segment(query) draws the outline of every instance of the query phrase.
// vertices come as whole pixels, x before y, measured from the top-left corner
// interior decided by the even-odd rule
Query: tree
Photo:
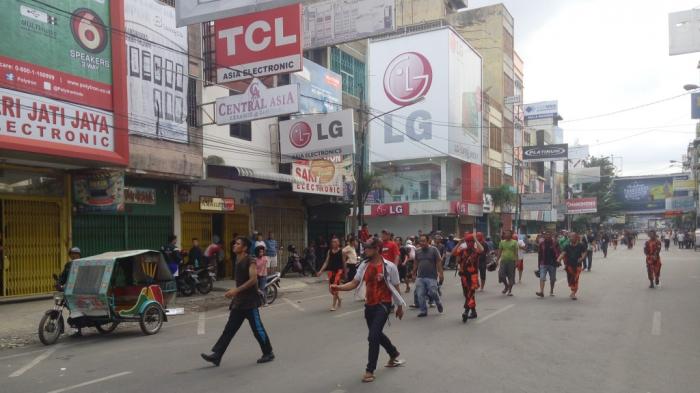
[[[502,212],[506,207],[510,207],[515,205],[516,199],[516,195],[510,186],[504,184],[497,187],[490,188],[485,192],[491,195],[493,202],[494,206],[500,208]]]
[[[369,172],[364,172],[363,176],[356,181],[356,186],[358,202],[358,215],[357,219],[359,223],[364,223],[364,206],[369,195],[372,191],[379,190],[389,190],[382,186],[381,178],[382,174],[371,171]]]
[[[584,166],[588,168],[593,167],[600,167],[600,182],[596,183],[587,183],[583,184],[583,197],[597,197],[597,214],[600,219],[600,223],[604,222],[609,218],[617,215],[621,212],[619,203],[614,199],[614,187],[615,167],[608,157],[597,157],[593,156],[584,162]]]

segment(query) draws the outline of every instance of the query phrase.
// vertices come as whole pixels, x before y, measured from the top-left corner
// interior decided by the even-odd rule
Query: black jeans
[[[369,346],[368,361],[366,371],[372,373],[376,370],[380,345],[384,348],[391,357],[398,357],[399,353],[396,347],[392,344],[390,340],[383,332],[383,328],[387,321],[389,315],[391,304],[377,304],[379,305],[365,306],[365,317],[369,332],[368,338]]]
[[[353,280],[356,274],[357,270],[357,264],[347,264],[347,277],[346,282],[349,282]]]
[[[256,339],[258,342],[264,355],[272,353],[272,349],[269,337],[261,321],[258,308],[248,309],[243,310],[234,308],[230,312],[229,318],[222,334],[212,349],[212,351],[220,357],[223,355],[231,341],[241,326],[243,321],[247,319]]]

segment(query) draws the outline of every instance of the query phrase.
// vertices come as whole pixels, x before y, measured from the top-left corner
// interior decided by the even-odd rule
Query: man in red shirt
[[[363,243],[367,242],[370,238],[371,236],[366,223],[363,223],[361,229],[359,232],[359,237],[362,243]]]
[[[383,259],[380,252],[383,246],[381,241],[377,239],[371,239],[364,247],[368,260],[360,265],[353,280],[343,285],[331,285],[331,290],[348,291],[355,289],[363,282],[366,287],[366,299],[364,312],[369,332],[368,340],[369,344],[368,362],[362,382],[371,382],[375,380],[374,372],[376,368],[380,346],[386,350],[391,358],[385,367],[396,367],[403,364],[404,360],[399,359],[400,353],[390,340],[383,332],[383,328],[387,321],[393,306],[396,306],[396,315],[400,320],[403,316],[405,303],[400,294],[399,288],[400,280],[397,266]]]
[[[386,260],[394,263],[397,267],[399,264],[400,251],[398,247],[395,242],[391,238],[391,234],[387,229],[383,229],[381,233],[382,241],[381,256]]]

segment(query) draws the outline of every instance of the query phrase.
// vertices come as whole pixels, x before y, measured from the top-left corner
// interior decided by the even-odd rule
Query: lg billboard
[[[381,162],[431,157],[450,156],[463,161],[481,165],[481,58],[450,28],[437,30],[403,37],[371,42],[368,51],[369,73],[369,98],[371,110],[378,114],[404,107],[389,114],[380,116],[370,124],[370,155],[372,162]]]

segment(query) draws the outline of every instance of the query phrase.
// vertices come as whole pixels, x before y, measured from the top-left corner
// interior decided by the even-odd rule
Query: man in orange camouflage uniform
[[[462,315],[463,322],[466,323],[468,319],[477,318],[476,309],[475,293],[479,285],[479,272],[478,270],[480,254],[484,252],[484,248],[474,235],[465,233],[465,235],[461,242],[457,245],[453,251],[453,255],[458,257],[458,264],[459,274],[465,298],[464,311]]]
[[[647,271],[650,284],[649,288],[655,288],[655,285],[659,285],[661,265],[660,253],[662,245],[658,239],[655,230],[650,230],[649,235],[650,239],[646,241],[644,248],[644,252],[646,256]]]

